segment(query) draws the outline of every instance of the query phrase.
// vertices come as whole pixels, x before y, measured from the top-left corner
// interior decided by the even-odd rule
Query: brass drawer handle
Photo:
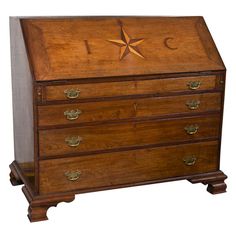
[[[190,156],[183,159],[183,160],[185,164],[185,165],[189,166],[193,166],[196,162],[197,158],[194,156]]]
[[[64,112],[64,114],[69,121],[70,119],[70,121],[78,119],[79,115],[83,112],[81,110],[77,109],[73,110],[68,110]]]
[[[73,89],[68,89],[64,91],[65,95],[68,99],[73,99],[78,98],[80,94],[80,90],[79,89],[75,89],[71,88]]]
[[[192,81],[187,84],[189,88],[189,89],[194,90],[198,89],[200,87],[201,83],[200,81]]]
[[[190,110],[194,110],[198,109],[199,105],[200,105],[200,101],[198,100],[190,100],[192,101],[188,101],[187,100],[186,105]]]
[[[67,137],[65,138],[65,142],[66,142],[68,146],[72,147],[76,147],[80,145],[80,143],[82,140],[83,139],[79,136],[70,136],[72,137]]]
[[[65,175],[69,181],[75,181],[79,179],[81,174],[82,173],[78,170],[74,171],[67,171],[66,170]]]
[[[190,125],[188,126],[187,126],[183,129],[188,133],[186,134],[192,135],[197,133],[199,128],[199,126],[197,125]]]

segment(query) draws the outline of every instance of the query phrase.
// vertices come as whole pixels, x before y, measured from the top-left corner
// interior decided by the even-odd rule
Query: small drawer
[[[218,168],[218,142],[216,141],[162,147],[119,152],[93,155],[79,157],[44,160],[39,162],[40,176],[39,174],[40,194],[45,194],[55,192],[61,192],[77,190],[88,191],[109,187],[115,187],[121,185],[128,185],[137,184],[148,181],[156,181],[164,179],[197,174],[216,171]]]
[[[131,81],[112,82],[108,82],[84,84],[76,84],[51,86],[46,86],[43,96],[45,101],[51,101],[64,100],[73,101],[82,99],[111,97],[122,96],[137,95],[152,94],[171,93],[187,91],[191,91],[212,90],[216,88],[217,84],[215,75],[211,75],[209,76],[185,77],[178,78],[158,79],[147,80]]]
[[[74,154],[88,152],[103,150],[108,150],[147,145],[169,143],[182,141],[195,140],[206,138],[218,137],[220,125],[220,115],[211,115],[199,117],[179,118],[165,119],[152,121],[134,122],[118,124],[114,124],[94,125],[70,128],[66,128],[45,130],[39,130],[39,148],[40,156],[42,157]]]
[[[165,97],[156,97],[141,99],[129,99],[114,101],[106,101],[94,102],[80,103],[57,105],[38,106],[38,114],[39,126],[59,125],[76,124],[80,124],[90,122],[113,120],[119,120],[126,119],[168,115],[192,113],[212,111],[219,111],[221,106],[221,93],[205,93],[203,94],[186,95]]]

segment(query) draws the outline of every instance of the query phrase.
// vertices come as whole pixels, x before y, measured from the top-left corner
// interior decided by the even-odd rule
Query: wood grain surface
[[[169,93],[173,94],[179,92],[195,92],[205,90],[212,90],[217,88],[217,77],[214,75],[210,75],[208,76],[184,77],[180,78],[158,79],[135,81],[108,82],[102,83],[74,84],[70,85],[46,86],[43,96],[45,101],[57,101],[63,100],[72,101],[89,98],[103,98],[119,96],[141,95]],[[80,90],[80,92],[78,97],[74,99],[68,99],[64,91],[68,90],[70,89]],[[196,81],[201,83],[198,89],[192,91],[189,87],[189,83]]]
[[[46,130],[39,131],[39,147],[40,151],[39,155],[44,157],[47,156],[52,156],[95,151],[107,149],[110,150],[118,148],[142,146],[143,145],[167,143],[175,142],[179,141],[196,140],[203,138],[210,138],[214,137],[217,138],[219,134],[220,119],[220,115],[210,115],[208,116],[171,119],[155,121],[135,122],[128,122],[121,124],[107,124],[96,126],[89,126],[69,128]],[[79,137],[83,139],[78,146],[74,147],[69,146],[65,141],[66,138]],[[191,125],[195,125],[195,124],[199,126],[199,131],[193,135],[186,134],[185,127]]]
[[[48,126],[71,125],[82,124],[90,122],[97,122],[117,120],[141,118],[146,117],[146,118],[159,116],[180,114],[184,115],[189,114],[195,114],[201,112],[220,111],[221,103],[221,93],[204,93],[202,94],[184,95],[180,96],[158,97],[139,99],[126,99],[115,101],[105,101],[95,102],[79,103],[56,105],[38,106],[38,112],[39,126]],[[71,117],[64,114],[66,111],[76,115],[74,120],[69,120]],[[201,103],[194,109],[190,109],[191,102],[197,102]]]
[[[207,172],[216,171],[217,167],[218,145],[217,141],[180,145],[147,149],[102,154],[79,157],[48,160],[40,161],[40,194],[44,194],[52,192],[62,192],[79,189],[90,189],[103,186],[115,186],[120,184],[137,183],[142,181],[162,179],[171,177],[175,177],[193,174],[197,174]],[[80,178],[75,181],[68,180],[65,174],[68,171],[80,171],[81,173]],[[194,165],[188,166],[185,164],[183,159],[187,158],[192,156],[196,157],[196,161]]]
[[[41,81],[71,79],[116,76],[141,75],[180,72],[193,72],[211,70],[225,70],[224,66],[213,41],[202,17],[89,17],[76,17],[72,18],[46,18],[24,19],[21,20],[29,53],[32,60],[32,66],[36,80]]]

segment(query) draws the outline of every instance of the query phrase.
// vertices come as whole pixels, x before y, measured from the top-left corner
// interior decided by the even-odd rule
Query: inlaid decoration
[[[164,39],[164,43],[165,47],[166,47],[171,50],[176,50],[179,48],[172,46],[174,45],[171,46],[170,42],[175,39],[171,37],[168,37]]]
[[[107,40],[110,42],[120,47],[120,60],[121,60],[126,57],[130,53],[142,58],[144,58],[144,57],[140,51],[138,47],[138,45],[142,43],[145,40],[142,38],[132,38],[124,29],[122,25],[121,28],[121,39]]]

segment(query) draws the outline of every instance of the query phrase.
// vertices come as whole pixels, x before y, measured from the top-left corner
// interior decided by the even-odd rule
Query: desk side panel
[[[34,187],[35,181],[34,142],[34,116],[33,93],[33,81],[29,63],[25,46],[24,41],[23,35],[19,18],[11,17],[10,22],[11,53],[12,82],[13,110],[14,134],[14,143],[15,159],[22,171],[25,176]]]

